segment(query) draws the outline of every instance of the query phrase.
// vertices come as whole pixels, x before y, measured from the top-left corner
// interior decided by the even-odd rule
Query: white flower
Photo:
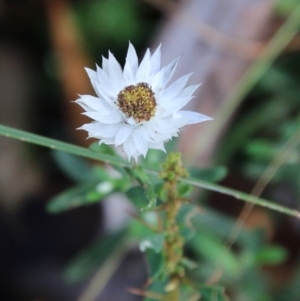
[[[83,95],[76,101],[86,112],[82,113],[95,120],[79,128],[87,131],[90,137],[100,139],[99,143],[120,146],[130,159],[132,156],[136,160],[139,155],[146,156],[148,149],[157,149],[164,150],[164,143],[173,137],[178,135],[179,129],[186,125],[211,120],[208,116],[196,112],[180,110],[194,97],[192,95],[199,85],[185,87],[191,74],[184,76],[167,86],[177,66],[178,58],[166,66],[160,69],[160,60],[161,54],[160,45],[152,56],[148,48],[139,66],[137,56],[134,48],[130,42],[124,70],[110,52],[108,59],[103,58],[102,68],[98,67],[96,71],[86,68],[88,74],[97,96]]]

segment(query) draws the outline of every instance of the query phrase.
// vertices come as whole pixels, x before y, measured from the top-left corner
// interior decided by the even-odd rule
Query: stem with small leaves
[[[180,232],[176,219],[179,209],[184,201],[180,196],[178,189],[178,184],[181,178],[184,178],[188,176],[187,171],[183,168],[181,160],[181,153],[170,153],[167,158],[166,162],[163,165],[163,170],[160,174],[160,177],[164,180],[163,191],[165,202],[163,206],[166,215],[164,232],[166,234],[164,250],[166,258],[166,267],[165,272],[169,278],[169,281],[165,288],[166,294],[166,301],[174,301],[179,300],[179,288],[183,278],[185,275],[185,270],[181,263],[183,256],[183,252],[184,240]]]

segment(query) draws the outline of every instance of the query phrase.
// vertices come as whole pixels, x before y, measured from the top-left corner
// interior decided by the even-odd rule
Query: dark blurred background
[[[183,131],[179,144],[186,165],[208,166],[215,164],[228,166],[228,175],[222,184],[250,193],[256,181],[288,139],[299,129],[300,35],[296,35],[269,70],[248,93],[232,106],[228,97],[278,29],[297,5],[297,1],[245,0],[68,0],[0,0],[0,123],[46,136],[84,146],[90,145],[84,132],[74,130],[86,121],[79,107],[72,102],[80,94],[94,94],[83,67],[95,68],[95,63],[101,65],[101,55],[106,57],[110,49],[123,67],[129,40],[133,43],[140,57],[148,46],[152,49],[162,42],[163,65],[175,58],[182,56],[174,78],[194,71],[191,83],[203,83],[195,99],[189,104],[189,108],[216,118],[215,122],[189,127]],[[51,215],[44,210],[49,199],[74,184],[60,169],[49,150],[1,137],[0,139],[0,300],[11,301],[51,300],[60,301],[79,300],[90,279],[75,283],[66,283],[62,274],[65,266],[73,256],[106,233],[105,215],[107,211],[98,205],[86,206],[57,215]],[[267,290],[278,286],[283,288],[299,278],[299,257],[300,223],[296,219],[254,208],[244,222],[251,228],[262,227],[267,234],[266,241],[278,243],[288,250],[289,257],[277,267],[263,267],[268,278]],[[141,287],[146,281],[145,265],[139,252],[134,249],[126,255],[116,273],[97,300],[141,300],[125,291],[129,287]],[[262,196],[286,206],[299,209],[300,181],[299,148],[295,148],[287,161],[273,179]],[[244,203],[218,195],[211,195],[208,202],[210,206],[233,218],[237,217]],[[296,293],[291,286],[294,295],[289,300],[298,300]],[[229,112],[221,114],[226,106],[230,107]],[[272,300],[260,296],[257,300]]]

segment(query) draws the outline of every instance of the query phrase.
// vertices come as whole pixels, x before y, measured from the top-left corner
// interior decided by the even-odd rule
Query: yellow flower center
[[[154,93],[149,86],[145,83],[140,83],[136,85],[131,85],[126,87],[118,94],[117,98],[118,100],[117,104],[122,112],[124,113],[127,118],[133,117],[134,120],[138,123],[145,121],[149,121],[155,114],[156,110],[156,104],[157,106],[156,100],[154,96]]]

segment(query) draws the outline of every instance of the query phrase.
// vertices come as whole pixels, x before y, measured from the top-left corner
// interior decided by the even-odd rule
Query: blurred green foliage
[[[89,51],[96,61],[100,63],[102,55],[106,56],[108,48],[112,51],[119,61],[123,64],[126,51],[127,51],[129,40],[138,48],[142,46],[152,35],[157,25],[159,14],[143,1],[135,0],[128,0],[124,1],[116,0],[91,0],[89,1],[82,1],[73,6],[76,19],[82,34],[85,46]]]

